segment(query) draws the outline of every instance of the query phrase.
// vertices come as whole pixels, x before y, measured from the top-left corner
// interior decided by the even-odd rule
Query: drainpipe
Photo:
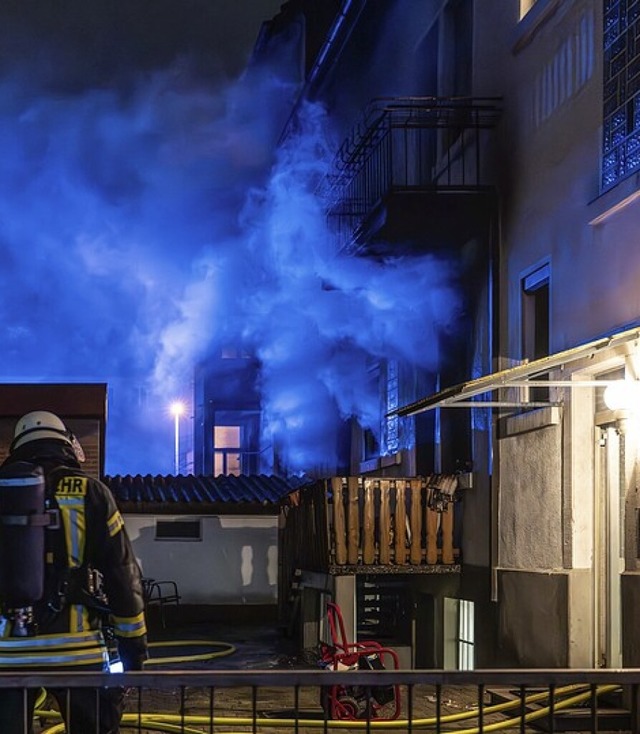
[[[316,97],[324,80],[335,64],[346,44],[368,0],[344,0],[341,9],[338,13],[316,58],[290,115],[285,124],[279,142],[279,146],[286,139],[303,101]]]
[[[490,362],[492,370],[499,370],[501,335],[501,256],[502,241],[501,222],[501,196],[496,190],[489,235],[490,278],[491,282],[490,307]],[[499,516],[498,490],[500,483],[500,452],[498,436],[498,416],[491,410],[492,415],[489,442],[491,454],[489,458],[490,466],[489,487],[491,507],[490,515],[492,526],[490,533],[490,566],[491,572],[490,597],[493,602],[499,602],[498,583],[498,567],[500,563],[498,534]]]
[[[345,0],[315,60],[306,82],[303,94],[306,98],[312,99],[318,92],[323,80],[335,64],[348,40],[368,0]]]

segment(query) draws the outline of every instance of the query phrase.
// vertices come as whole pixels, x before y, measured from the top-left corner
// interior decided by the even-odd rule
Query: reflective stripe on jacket
[[[89,667],[93,669],[103,669],[108,663],[108,651],[101,631],[91,631],[79,633],[38,635],[34,637],[0,637],[0,668],[53,668],[61,666]]]

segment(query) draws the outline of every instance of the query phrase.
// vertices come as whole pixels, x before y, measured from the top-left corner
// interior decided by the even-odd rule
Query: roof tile
[[[181,503],[188,504],[228,503],[232,504],[247,503],[277,505],[283,497],[293,490],[311,481],[296,477],[286,479],[272,475],[221,475],[217,477],[197,475],[156,475],[116,475],[104,477],[103,481],[111,490],[116,500],[127,505],[140,503],[151,504]]]

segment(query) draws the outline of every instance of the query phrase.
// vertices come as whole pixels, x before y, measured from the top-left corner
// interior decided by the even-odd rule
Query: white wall
[[[500,440],[501,472],[501,489],[499,501],[498,546],[500,566],[512,569],[528,569],[538,571],[551,571],[563,567],[562,498],[561,432],[560,413],[556,408],[512,417],[505,422],[505,437]]]
[[[278,518],[269,516],[204,516],[144,515],[130,514],[123,518],[144,576],[158,580],[171,580],[177,583],[184,604],[254,604],[277,603],[277,532]],[[202,524],[201,540],[157,540],[155,530],[157,520],[169,521],[200,520]]]

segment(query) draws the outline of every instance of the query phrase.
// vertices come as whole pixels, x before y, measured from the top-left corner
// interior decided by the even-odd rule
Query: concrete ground
[[[218,647],[209,648],[220,652],[220,656],[208,661],[192,664],[185,660],[186,667],[243,670],[271,669],[297,666],[295,641],[280,633],[275,615],[265,614],[262,619],[243,616],[232,608],[226,613],[221,608],[209,614],[205,612],[196,613],[188,609],[179,609],[174,608],[167,610],[164,628],[153,615],[148,619],[151,647],[151,657],[179,654],[183,652],[188,657],[190,650],[196,653],[204,651],[193,648],[160,648],[162,640],[177,641],[205,640],[219,643]]]
[[[233,646],[233,651],[218,658],[193,665],[199,669],[222,670],[277,670],[312,669],[318,667],[314,651],[298,652],[294,641],[284,636],[273,621],[264,624],[252,623],[234,624],[227,620],[180,625],[179,620],[175,620],[173,625],[157,632],[156,637],[170,639],[204,639],[219,642],[222,649]],[[239,716],[256,717],[261,721],[256,730],[267,733],[271,727],[265,723],[268,718],[299,718],[298,731],[310,734],[317,727],[307,728],[304,723],[316,720],[319,724],[325,717],[318,688],[296,691],[273,686],[255,691],[248,690],[220,689],[215,696],[215,714],[221,725]],[[440,732],[477,732],[478,717],[469,715],[478,707],[478,689],[474,687],[449,687],[442,687],[439,693],[439,714],[442,719]],[[179,700],[178,692],[150,701],[149,706],[165,710],[178,710],[193,714],[208,712],[211,707],[211,690],[190,691]],[[411,694],[411,710],[415,728],[433,728],[438,705],[438,693],[434,687],[416,686]],[[517,707],[502,713],[487,713],[484,718],[484,726],[494,724],[496,731],[512,729],[529,732],[549,731],[548,723],[542,720],[520,729]],[[588,720],[589,704],[587,700],[575,712],[574,727],[567,721],[558,729],[566,732],[591,731],[592,722],[579,726],[577,720],[585,712]],[[408,718],[409,696],[406,687],[400,687],[400,720]],[[390,717],[396,704],[392,702],[378,711],[382,719]],[[486,690],[482,698],[483,707],[498,701]],[[353,729],[366,728],[366,722],[354,722]],[[402,730],[399,722],[390,723],[393,728]],[[507,722],[508,717],[516,717],[509,726]],[[608,729],[601,725],[597,731],[604,732]],[[529,710],[544,706],[536,703]],[[385,724],[377,721],[376,728]],[[158,655],[167,652],[160,649]],[[206,726],[201,731],[210,731]]]
[[[224,731],[269,734],[274,727],[277,734],[314,734],[318,728],[328,731],[337,725],[352,732],[367,728],[367,721],[327,721],[321,702],[320,690],[316,687],[297,690],[292,686],[267,685],[254,690],[249,688],[184,688],[177,681],[175,686],[158,690],[128,690],[125,719],[121,732],[133,731],[144,734],[156,731],[178,731],[187,734]],[[317,664],[309,650],[306,655],[298,655],[293,640],[283,636],[271,619],[262,623],[222,619],[202,621],[183,619],[178,614],[164,626],[151,625],[152,659],[172,657],[179,661],[151,665],[149,671],[209,670],[214,671],[237,670],[260,671],[314,668]],[[461,732],[476,734],[478,721],[474,711],[478,705],[477,687],[442,687],[439,693],[439,727],[434,720],[438,707],[438,693],[434,687],[416,686],[411,695],[412,726],[402,725],[409,712],[409,693],[405,687],[399,687],[399,721],[388,722],[390,728],[406,732],[414,729],[437,730],[443,734]],[[500,731],[509,729],[508,718],[517,716],[517,708],[503,713],[489,713],[484,716],[484,726],[492,724],[498,726],[483,731]],[[386,727],[385,720],[396,710],[394,701],[379,710],[375,728]],[[529,734],[550,729],[529,725],[521,728],[518,721],[512,721],[509,728]],[[52,721],[43,721],[37,734],[48,734]],[[203,660],[190,660],[189,656],[212,653],[213,657]],[[482,701],[485,707],[493,702],[490,693],[485,690]],[[565,732],[586,730],[562,727]]]

